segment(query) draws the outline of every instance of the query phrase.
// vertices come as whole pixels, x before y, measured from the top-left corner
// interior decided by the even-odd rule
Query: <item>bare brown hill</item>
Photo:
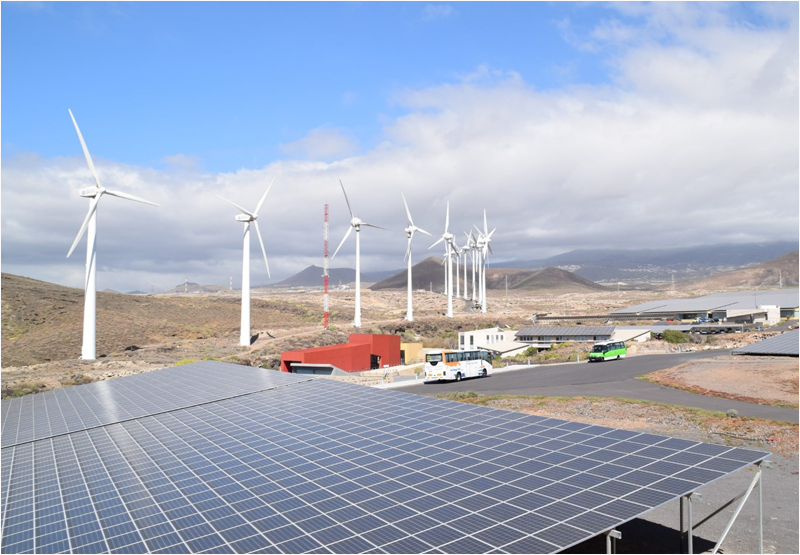
[[[546,291],[556,293],[570,293],[604,291],[609,288],[583,278],[571,272],[557,268],[551,267],[539,270],[528,270],[518,274],[511,274],[517,270],[497,268],[499,269],[487,269],[487,288],[496,289],[501,289],[505,287],[505,275],[508,275],[508,289],[532,291]]]
[[[238,335],[240,316],[240,299],[236,297],[176,297],[142,296],[97,292],[97,357],[122,352],[129,347],[159,344],[169,341],[218,337],[235,339]],[[81,350],[84,291],[15,275],[2,273],[2,367],[17,366],[77,358]],[[308,307],[280,300],[253,298],[251,302],[252,330],[301,325],[308,316]],[[321,319],[321,312],[313,318]]]
[[[785,287],[798,287],[798,251],[796,250],[778,258],[760,264],[703,277],[680,281],[676,283],[676,288],[684,290],[701,288],[706,289],[759,288],[774,288],[781,285]]]
[[[491,268],[487,268],[486,283],[487,290],[499,290],[505,288],[507,275],[509,289],[565,293],[572,292],[591,292],[609,290],[603,286],[585,279],[571,272],[557,268],[546,268],[538,270],[507,268]],[[412,288],[439,291],[443,289],[445,273],[441,260],[435,257],[430,257],[412,267]],[[407,288],[407,273],[403,271],[391,277],[373,285],[370,290],[403,289]],[[471,286],[472,272],[470,267],[467,272],[469,288]],[[463,267],[460,268],[459,277],[463,282]]]

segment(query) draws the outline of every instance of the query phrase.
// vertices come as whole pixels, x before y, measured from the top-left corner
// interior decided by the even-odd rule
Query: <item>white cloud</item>
[[[354,154],[358,149],[358,142],[346,130],[327,127],[320,127],[310,131],[305,137],[293,142],[280,145],[281,151],[289,155],[302,158],[313,159],[329,160]]]
[[[174,155],[165,156],[161,159],[168,165],[176,168],[185,170],[198,168],[199,160],[196,156],[186,155],[179,153]]]
[[[453,7],[448,4],[427,4],[423,9],[423,20],[429,21],[449,18],[454,12]]]
[[[99,208],[99,287],[123,290],[171,287],[184,280],[227,284],[229,275],[241,283],[241,225],[234,221],[236,210],[212,195],[217,193],[246,207],[254,207],[273,175],[278,177],[259,218],[273,277],[286,277],[310,264],[321,264],[323,204],[331,204],[331,249],[335,248],[345,233],[349,216],[337,179],[342,178],[354,211],[365,220],[392,230],[364,229],[361,244],[365,271],[403,268],[405,214],[399,192],[404,192],[416,224],[436,235],[443,231],[445,203],[451,201],[451,228],[460,237],[488,211],[496,259],[544,257],[578,247],[665,247],[733,241],[797,240],[798,229],[798,101],[796,28],[759,30],[718,21],[725,11],[705,16],[697,35],[684,30],[698,18],[692,10],[626,5],[623,10],[639,10],[673,37],[668,44],[634,39],[611,60],[619,74],[615,84],[539,92],[514,72],[482,66],[452,83],[398,93],[395,99],[407,114],[387,122],[379,148],[358,154],[355,143],[344,130],[321,127],[282,149],[297,159],[275,162],[260,170],[213,174],[192,167],[183,172],[134,167],[107,160],[94,161],[105,185],[158,202],[161,209],[107,197]],[[3,270],[75,286],[82,284],[83,243],[69,261],[64,258],[88,206],[76,191],[92,182],[79,151],[71,158],[49,159],[23,154],[2,161],[2,224]],[[252,242],[252,283],[265,283],[257,240]],[[334,261],[336,267],[354,265],[354,243],[352,236]],[[440,251],[426,249],[433,240],[418,235],[414,245],[414,261]],[[615,40],[628,41],[621,31]]]

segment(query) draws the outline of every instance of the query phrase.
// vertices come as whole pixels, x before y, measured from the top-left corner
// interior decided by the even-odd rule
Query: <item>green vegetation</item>
[[[411,343],[416,341],[416,336],[413,330],[407,330],[403,332],[402,337],[402,341],[404,342]]]
[[[184,358],[174,363],[174,366],[179,366],[199,362],[199,360],[191,358]]]
[[[94,382],[97,379],[83,374],[74,374],[69,378],[65,380],[61,380],[65,388],[66,387],[77,385],[81,385]]]
[[[450,400],[459,400],[476,399],[484,397],[471,389],[470,391],[460,392],[453,392],[443,397]]]
[[[23,382],[10,387],[5,385],[2,389],[2,398],[20,397],[26,395],[43,391],[47,388],[46,384],[39,382],[30,383],[28,382]]]
[[[686,342],[686,336],[682,332],[671,330],[665,330],[662,334],[662,339],[668,343],[675,344],[681,344]]]

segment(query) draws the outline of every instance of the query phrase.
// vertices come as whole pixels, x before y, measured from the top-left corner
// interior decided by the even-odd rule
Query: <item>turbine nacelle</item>
[[[105,192],[105,188],[96,186],[89,186],[91,187],[86,187],[79,190],[79,196],[86,198],[92,198],[97,196]]]
[[[257,216],[253,216],[248,214],[238,214],[234,217],[236,221],[244,223],[253,222],[257,219]]]
[[[364,224],[364,223],[361,219],[357,217],[353,217],[350,222],[350,225],[355,228],[356,228],[357,231],[360,231],[360,226]]]

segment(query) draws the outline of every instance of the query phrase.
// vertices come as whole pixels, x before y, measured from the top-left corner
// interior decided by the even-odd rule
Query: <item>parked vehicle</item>
[[[589,362],[595,362],[616,359],[625,358],[626,354],[626,347],[623,341],[602,341],[594,344],[593,348],[589,355]]]
[[[427,352],[424,368],[424,381],[429,382],[445,380],[450,381],[460,381],[465,378],[490,376],[493,369],[491,363],[491,354],[484,350],[468,350],[462,351],[444,350]]]

